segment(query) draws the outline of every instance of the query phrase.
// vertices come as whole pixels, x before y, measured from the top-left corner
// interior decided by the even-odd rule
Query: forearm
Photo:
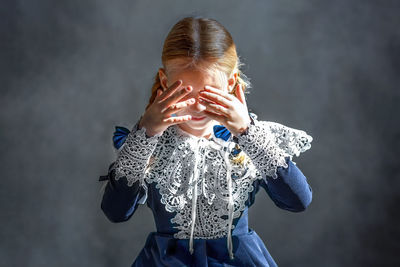
[[[277,206],[283,209],[292,211],[297,212],[305,210],[312,201],[312,188],[308,183],[306,178],[299,168],[287,157],[286,162],[288,166],[287,168],[279,167],[277,170],[277,178],[265,177],[265,178],[261,185],[266,191],[270,197],[274,202]]]
[[[137,122],[131,132],[127,136],[125,141],[121,147],[114,165],[112,169],[115,170],[115,180],[118,180],[123,177],[126,178],[128,186],[132,186],[135,182],[139,180],[143,183],[143,178],[151,156],[155,149],[158,141],[159,135],[149,137],[146,133],[146,130],[143,126],[140,130]]]
[[[265,178],[268,176],[276,179],[278,177],[277,172],[278,167],[287,168],[288,166],[285,158],[289,157],[290,160],[294,155],[299,156],[300,153],[308,150],[311,146],[312,137],[307,134],[306,132],[288,127],[278,123],[262,121],[258,121],[255,115],[252,113],[252,123],[250,124],[245,132],[237,137],[237,141],[241,149],[248,155],[252,162]]]
[[[158,140],[158,136],[151,137],[147,136],[144,128],[138,129],[138,122],[126,137],[118,153],[116,161],[111,164],[108,171],[108,175],[105,177],[108,181],[104,193],[101,205],[101,208],[109,219],[114,222],[121,222],[129,219],[136,209],[137,205],[145,203],[147,196],[147,187],[144,178],[145,172],[150,158],[156,146]]]
[[[240,147],[249,157],[262,176],[263,180],[261,184],[278,207],[288,210],[295,211],[302,211],[308,206],[312,198],[312,193],[311,188],[308,184],[306,178],[292,160],[293,155],[299,156],[300,153],[308,150],[311,146],[312,137],[303,131],[291,128],[278,123],[272,122],[258,121],[253,113],[252,122],[244,133],[238,136],[237,140]]]
[[[112,166],[116,163],[112,163],[110,167],[109,172],[107,177],[108,181],[105,187],[101,204],[101,208],[109,220],[113,222],[122,222],[127,220],[133,215],[136,210],[139,203],[143,204],[147,197],[145,189],[141,185],[139,180],[135,182],[132,186],[128,186],[124,179],[115,180],[115,170],[112,170]]]

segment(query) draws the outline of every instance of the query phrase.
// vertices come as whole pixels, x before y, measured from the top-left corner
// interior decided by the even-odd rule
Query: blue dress
[[[117,160],[111,163],[107,175],[100,177],[99,181],[107,181],[100,207],[109,220],[116,223],[127,221],[135,212],[139,204],[146,204],[152,210],[157,230],[150,233],[144,246],[132,266],[278,266],[259,237],[248,225],[248,208],[254,203],[256,194],[262,187],[279,208],[294,212],[304,211],[312,199],[312,190],[303,174],[292,159],[293,155],[298,155],[310,148],[312,137],[303,131],[291,128],[278,123],[258,121],[256,115],[251,113],[252,122],[245,133],[238,137],[231,136],[228,130],[221,126],[215,126],[212,137],[208,140],[186,134],[176,126],[171,126],[160,136],[148,137],[145,133],[145,129],[138,129],[138,123],[130,131],[122,127],[117,127],[114,136],[114,146],[119,149]],[[234,157],[239,155],[246,155],[247,161],[242,159],[241,163],[235,163]]]

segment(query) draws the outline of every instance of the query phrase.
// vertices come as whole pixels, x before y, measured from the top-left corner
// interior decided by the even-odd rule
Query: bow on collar
[[[127,136],[130,132],[130,130],[124,127],[119,126],[115,126],[115,131],[113,135],[113,144],[116,149],[119,149],[125,141]],[[225,140],[223,141],[228,141],[231,136],[231,133],[225,126],[221,125],[216,125],[214,126],[213,127],[214,135],[218,138]],[[236,151],[233,152],[236,154],[240,152],[235,153]]]
[[[125,140],[130,132],[130,130],[124,127],[119,126],[115,126],[115,130],[116,129],[113,135],[113,144],[116,149],[119,149],[125,141]]]
[[[119,126],[115,126],[115,130],[116,129],[113,135],[113,144],[116,149],[119,149],[125,141],[127,137],[127,136],[130,132],[130,130],[124,127]],[[106,175],[100,176],[98,181],[102,181],[109,180],[109,176],[108,174]]]
[[[216,125],[213,127],[214,135],[218,138],[220,138],[224,140],[224,141],[228,141],[231,136],[231,134],[230,132],[225,126],[221,125]],[[235,156],[241,152],[241,149],[240,149],[237,144],[234,149],[232,151],[233,156]]]
[[[214,135],[218,138],[220,138],[226,141],[230,138],[231,134],[229,130],[225,127],[222,125],[216,125],[213,127]]]

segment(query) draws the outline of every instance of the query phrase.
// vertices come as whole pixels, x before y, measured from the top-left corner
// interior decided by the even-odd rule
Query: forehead
[[[170,79],[172,79],[172,83],[180,79],[183,81],[183,85],[204,86],[204,85],[217,86],[219,87],[222,86],[223,82],[220,71],[210,70],[206,71],[200,70],[184,70],[182,71],[178,71],[171,75]]]
[[[172,64],[167,67],[167,71],[168,81],[171,84],[180,79],[183,81],[183,85],[191,85],[195,87],[202,87],[206,85],[209,85],[217,88],[221,88],[226,80],[226,75],[221,71],[211,64],[206,64],[204,63],[195,67],[186,66],[179,64]]]

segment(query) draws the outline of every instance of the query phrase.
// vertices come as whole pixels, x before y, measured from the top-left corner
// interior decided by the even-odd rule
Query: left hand
[[[238,136],[245,131],[251,121],[249,115],[244,93],[241,85],[237,85],[236,89],[235,87],[237,97],[226,92],[220,89],[217,89],[210,86],[205,86],[204,90],[200,91],[198,99],[199,99],[200,103],[206,107],[205,113],[211,118],[219,122],[227,128],[234,136]]]

